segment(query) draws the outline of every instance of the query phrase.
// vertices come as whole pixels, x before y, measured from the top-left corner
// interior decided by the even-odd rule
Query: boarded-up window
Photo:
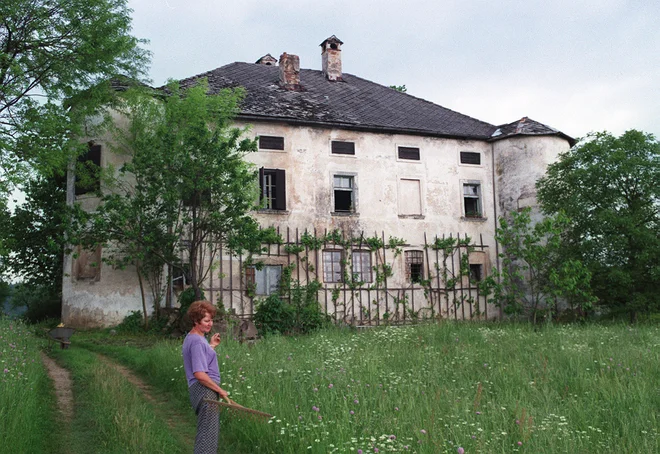
[[[352,251],[352,266],[353,278],[358,281],[368,283],[372,282],[371,251]]]
[[[329,283],[334,283],[343,282],[343,265],[342,263],[343,251],[339,250],[323,250],[323,270],[324,282]]]
[[[399,193],[399,215],[422,215],[421,188],[420,180],[412,179],[401,179],[399,185],[400,192]]]
[[[259,136],[259,149],[276,150],[284,150],[284,137],[268,136]]]
[[[286,210],[286,184],[285,171],[280,169],[268,169],[262,168],[259,170],[260,198],[264,209],[275,210]]]
[[[416,147],[398,147],[398,159],[415,160],[420,160],[420,149]]]
[[[481,154],[477,152],[460,152],[460,162],[463,164],[481,165]]]
[[[406,271],[406,275],[407,281],[413,283],[417,283],[421,282],[424,278],[423,251],[411,251],[405,251]]]
[[[332,141],[331,146],[332,150],[332,154],[355,155],[355,143],[353,142],[336,141]]]
[[[280,265],[264,265],[261,269],[251,266],[246,268],[246,282],[249,288],[254,289],[254,294],[256,295],[265,296],[277,293],[281,282],[282,266]]]
[[[75,195],[80,195],[92,192],[96,192],[100,190],[100,178],[101,156],[101,145],[97,145],[90,142],[88,145],[88,150],[78,158],[76,168]]]
[[[93,250],[84,249],[80,246],[77,246],[72,264],[72,275],[77,280],[100,280],[102,246],[98,246]]]

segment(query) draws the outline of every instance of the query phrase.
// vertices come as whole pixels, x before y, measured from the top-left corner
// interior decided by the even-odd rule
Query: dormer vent
[[[276,66],[278,61],[273,56],[268,53],[257,60],[255,63],[258,64],[269,66]]]
[[[322,49],[322,71],[328,81],[342,81],[341,46],[344,43],[334,35],[323,41],[320,45]]]
[[[299,56],[290,54],[284,53],[280,57],[279,61],[280,75],[280,83],[283,88],[294,91],[301,90],[300,79],[300,69]]]

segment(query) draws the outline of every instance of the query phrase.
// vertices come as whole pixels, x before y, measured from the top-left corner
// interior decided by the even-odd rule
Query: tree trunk
[[[149,329],[148,322],[148,318],[144,288],[143,283],[143,279],[141,269],[139,263],[136,266],[137,273],[140,289],[142,303],[144,318],[145,327],[145,331]]]

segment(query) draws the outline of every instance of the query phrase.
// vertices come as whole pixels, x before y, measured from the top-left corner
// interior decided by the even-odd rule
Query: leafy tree
[[[563,210],[570,219],[564,245],[564,254],[582,260],[593,275],[593,288],[601,303],[613,310],[628,312],[633,322],[640,311],[648,312],[660,309],[660,145],[651,134],[630,129],[618,138],[606,132],[590,134],[568,152],[561,155],[559,161],[549,166],[547,174],[538,184],[539,199],[545,213],[556,213]]]
[[[131,25],[130,13],[125,0],[13,0],[0,2],[0,193],[7,193],[12,185],[25,180],[26,174],[35,169],[44,176],[50,176],[53,168],[62,168],[67,161],[69,151],[76,150],[75,144],[80,120],[99,104],[98,90],[108,85],[98,81],[107,80],[118,74],[138,77],[148,59],[148,54],[139,48],[140,41],[130,35]],[[70,109],[61,100],[76,97],[76,109]]]
[[[147,262],[153,276],[166,264],[184,269],[198,299],[202,294],[201,286],[213,269],[212,264],[218,253],[220,241],[227,249],[239,254],[246,250],[260,250],[263,234],[249,212],[254,209],[257,198],[256,171],[244,158],[246,154],[256,150],[256,141],[242,138],[246,130],[230,126],[243,93],[240,89],[225,90],[216,95],[207,95],[208,85],[204,82],[182,91],[176,83],[169,84],[164,96],[133,89],[124,95],[125,102],[121,110],[128,120],[128,127],[114,129],[118,153],[125,153],[128,162],[119,169],[113,193],[105,195],[99,208],[91,217],[85,239],[87,243],[109,242],[115,245],[115,252],[104,259],[116,266],[136,265],[139,273]]]
[[[481,283],[481,290],[490,296],[490,301],[500,307],[508,314],[519,314],[527,316],[536,324],[540,317],[558,309],[560,302],[565,302],[575,311],[582,315],[590,308],[595,300],[590,291],[590,273],[578,260],[562,257],[561,234],[569,222],[565,216],[548,217],[533,225],[530,214],[532,210],[528,208],[520,212],[513,212],[510,219],[499,218],[499,227],[496,232],[496,237],[503,250],[500,254],[502,267],[500,271],[496,271]]]
[[[398,86],[396,85],[390,85],[389,88],[393,89],[400,92],[405,93],[407,92],[407,88],[405,84],[403,85]]]

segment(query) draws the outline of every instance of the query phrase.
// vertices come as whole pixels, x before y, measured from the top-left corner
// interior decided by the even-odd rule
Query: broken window
[[[280,285],[282,272],[282,265],[264,265],[259,269],[253,265],[246,268],[246,282],[249,289],[254,289],[254,295],[265,296],[278,293]]]
[[[353,176],[341,175],[336,175],[333,177],[334,195],[334,212],[355,212],[355,181]]]
[[[331,150],[332,154],[355,155],[355,142],[335,141],[331,141]]]
[[[361,282],[366,282],[368,283],[372,282],[372,276],[371,253],[370,251],[352,251],[352,271],[354,280]]]
[[[82,195],[91,192],[98,192],[100,188],[101,146],[89,141],[87,152],[79,156],[76,168],[75,191],[75,195]]]
[[[481,264],[470,264],[469,267],[469,276],[470,282],[477,283],[482,281],[483,277],[483,265]]]
[[[259,136],[259,149],[268,150],[284,150],[284,137],[268,136]]]
[[[478,183],[463,183],[463,193],[464,215],[467,217],[482,217],[483,213],[482,211],[481,190],[481,185]]]
[[[102,246],[97,246],[94,250],[87,249],[83,249],[82,246],[77,246],[72,263],[72,275],[77,280],[100,280],[100,275],[102,259]]]
[[[461,164],[481,165],[481,154],[478,152],[460,152],[460,160]]]
[[[329,283],[334,283],[343,282],[343,251],[339,250],[323,250],[323,270],[324,282]]]
[[[280,169],[269,169],[261,168],[259,172],[260,190],[260,200],[264,209],[273,210],[286,210],[286,188],[285,171]]]
[[[399,185],[399,215],[422,215],[421,188],[420,180],[416,179],[401,179]]]
[[[420,161],[420,149],[416,147],[404,147],[398,146],[398,158],[408,160],[415,160]]]
[[[405,251],[406,271],[406,277],[408,282],[415,283],[420,283],[424,278],[423,251],[416,251]]]

